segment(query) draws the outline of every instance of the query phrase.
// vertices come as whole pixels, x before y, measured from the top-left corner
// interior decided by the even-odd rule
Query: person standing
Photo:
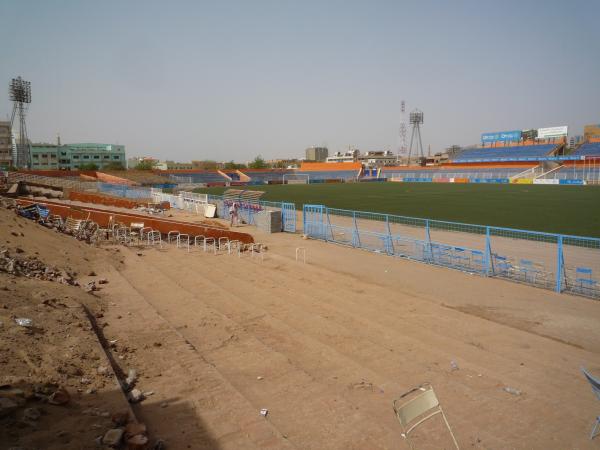
[[[236,227],[238,223],[238,206],[237,202],[234,201],[231,205],[229,209],[230,219],[230,226],[233,227],[235,223]]]

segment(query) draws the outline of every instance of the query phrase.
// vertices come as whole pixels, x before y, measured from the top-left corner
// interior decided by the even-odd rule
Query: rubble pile
[[[16,276],[21,276],[29,278],[33,278],[45,281],[52,281],[73,286],[80,286],[76,278],[77,273],[59,269],[55,267],[48,266],[37,258],[33,256],[17,256],[23,252],[20,248],[16,248],[14,252],[18,253],[12,256],[8,248],[0,247],[0,272],[4,272]]]

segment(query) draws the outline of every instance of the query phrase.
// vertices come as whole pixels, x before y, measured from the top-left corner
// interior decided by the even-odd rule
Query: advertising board
[[[522,134],[521,130],[515,130],[511,131],[506,131],[490,133],[484,133],[480,136],[483,143],[494,142],[498,142],[519,141],[521,138],[521,134]]]
[[[568,132],[568,126],[557,126],[559,127],[539,128],[538,131],[538,138],[540,139],[554,137],[558,137],[567,136]]]

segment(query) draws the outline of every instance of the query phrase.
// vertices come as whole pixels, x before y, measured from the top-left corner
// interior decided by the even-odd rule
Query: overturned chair
[[[600,401],[600,379],[596,378],[586,371],[586,369],[582,367],[581,370],[583,374],[587,380],[590,384],[595,395]],[[596,435],[597,435],[596,431],[600,423],[600,416],[597,416],[595,423],[590,436],[590,440],[593,440]]]
[[[432,386],[427,383],[414,388],[402,395],[393,402],[393,408],[402,428],[402,437],[405,438],[411,449],[415,449],[411,441],[409,435],[415,428],[427,420],[440,413],[451,437],[455,447],[459,449],[458,444],[441,406]]]

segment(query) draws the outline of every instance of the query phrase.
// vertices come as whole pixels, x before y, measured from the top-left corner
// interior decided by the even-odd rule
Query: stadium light
[[[23,80],[20,76],[17,78],[12,78],[9,88],[10,94],[10,100],[14,102],[23,103],[31,103],[31,82]]]

